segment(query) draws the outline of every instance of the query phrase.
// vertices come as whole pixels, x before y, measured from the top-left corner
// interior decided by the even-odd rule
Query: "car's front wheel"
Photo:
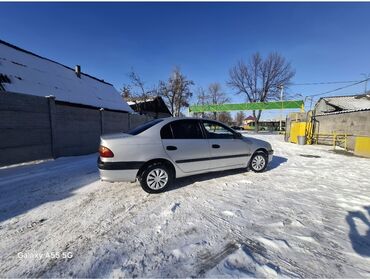
[[[266,169],[268,161],[267,155],[262,151],[256,151],[258,152],[254,153],[250,161],[249,166],[250,169],[255,172],[262,172]]]
[[[142,174],[139,179],[140,184],[144,191],[148,193],[159,193],[164,191],[173,181],[173,177],[172,173],[166,165],[161,163],[155,163],[150,165],[146,168]]]

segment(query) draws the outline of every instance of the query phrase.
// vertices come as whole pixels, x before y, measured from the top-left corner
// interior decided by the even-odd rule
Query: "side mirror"
[[[238,132],[234,134],[234,138],[237,139],[241,139],[243,137],[241,133]]]

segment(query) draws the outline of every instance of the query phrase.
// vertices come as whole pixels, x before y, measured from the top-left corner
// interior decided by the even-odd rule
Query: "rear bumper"
[[[118,181],[124,181],[131,182],[135,181],[138,172],[140,168],[145,162],[136,162],[138,161],[132,162],[105,162],[101,161],[100,156],[97,163],[99,170],[101,180],[113,182]]]
[[[99,169],[100,176],[101,180],[105,181],[114,182],[133,182],[136,180],[136,176],[138,172],[138,168],[137,170],[105,170]]]

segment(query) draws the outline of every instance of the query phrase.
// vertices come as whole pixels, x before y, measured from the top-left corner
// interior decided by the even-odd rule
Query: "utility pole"
[[[280,121],[279,130],[282,131],[282,126],[283,110],[283,93],[284,87],[283,85],[279,85],[280,93],[281,108]]]
[[[360,74],[365,77],[365,89],[364,94],[368,93],[367,92],[367,83],[370,78],[370,74],[361,73],[363,74]]]
[[[311,111],[313,101],[313,97],[309,96],[306,96],[304,100],[304,104],[306,104],[306,101],[309,100],[310,100],[310,106],[308,111]]]

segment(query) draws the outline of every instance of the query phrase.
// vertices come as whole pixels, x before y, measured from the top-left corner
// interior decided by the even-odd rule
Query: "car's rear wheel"
[[[254,153],[250,161],[249,166],[250,169],[255,172],[262,172],[266,169],[268,161],[267,156],[264,151],[256,151],[258,152]]]
[[[173,175],[171,171],[165,164],[159,163],[155,163],[148,166],[143,172],[139,179],[139,181],[143,190],[149,193],[159,193],[164,191],[172,183],[173,179]]]

